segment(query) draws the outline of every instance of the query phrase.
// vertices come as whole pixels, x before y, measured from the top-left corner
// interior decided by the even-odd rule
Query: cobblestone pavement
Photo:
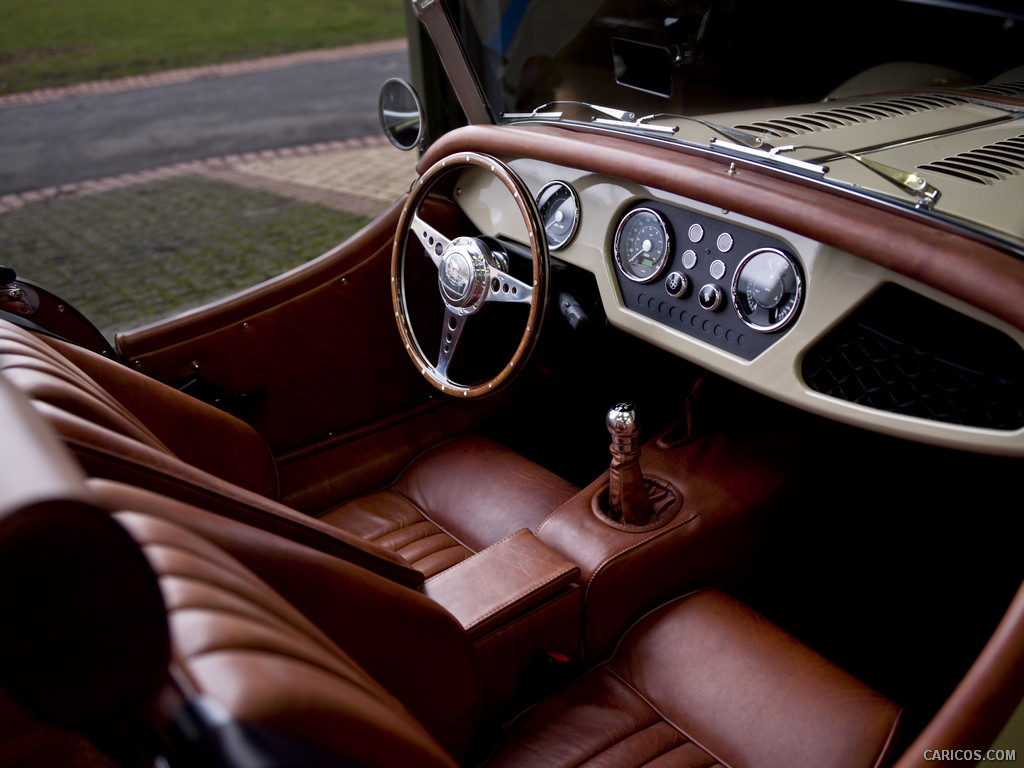
[[[84,312],[106,335],[181,312],[240,290],[307,261],[347,238],[388,207],[415,180],[415,153],[401,153],[380,136],[217,158],[0,197],[0,264],[13,267],[19,274],[57,292]],[[247,66],[289,65],[280,59]],[[146,87],[135,79],[121,87]],[[199,74],[185,71],[170,76],[185,77]],[[34,98],[58,98],[50,93]]]

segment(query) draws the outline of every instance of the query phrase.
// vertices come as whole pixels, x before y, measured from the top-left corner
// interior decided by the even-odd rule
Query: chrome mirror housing
[[[423,139],[424,114],[421,100],[413,87],[407,81],[397,78],[386,80],[380,91],[378,107],[380,121],[384,134],[393,145],[404,151],[416,148]]]

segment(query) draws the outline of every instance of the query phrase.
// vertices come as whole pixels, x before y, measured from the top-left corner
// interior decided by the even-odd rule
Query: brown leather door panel
[[[246,409],[239,414],[257,429],[277,454],[365,426],[421,404],[431,393],[402,348],[393,315],[389,285],[393,237],[402,201],[344,244],[298,269],[194,313],[119,335],[116,341],[123,356],[138,369],[159,380],[174,384],[199,374],[203,382],[230,395],[251,394]]]

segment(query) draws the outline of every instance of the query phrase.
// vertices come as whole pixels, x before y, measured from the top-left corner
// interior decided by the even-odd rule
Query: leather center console
[[[658,511],[648,525],[627,525],[606,515],[609,475],[605,473],[553,513],[538,529],[538,538],[580,568],[579,583],[584,593],[584,647],[591,659],[604,658],[631,623],[648,610],[691,589],[704,586],[733,587],[738,563],[751,563],[763,550],[767,531],[785,491],[793,487],[802,472],[797,451],[782,434],[753,437],[746,433],[709,433],[684,441],[665,439],[674,429],[643,445],[641,461],[643,475]]]

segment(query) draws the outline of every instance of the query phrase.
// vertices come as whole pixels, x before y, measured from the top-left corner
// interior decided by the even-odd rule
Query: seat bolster
[[[143,474],[133,466],[120,467],[118,473],[107,473],[100,464],[111,460],[109,456],[79,453],[82,464],[96,475],[87,481],[94,492],[101,496],[111,508],[131,508],[158,494],[169,496],[160,507],[172,516],[179,513],[173,510],[199,507],[208,512],[213,521],[226,518],[268,531],[360,566],[401,584],[415,588],[422,584],[424,576],[393,552],[258,495],[235,489],[221,494],[217,480],[185,465],[191,472],[176,478],[145,470]],[[121,477],[122,481],[107,480],[111,475]],[[211,522],[211,534],[217,523]]]
[[[184,528],[144,514],[123,511],[114,516],[138,542],[156,574],[167,605],[174,662],[198,694],[214,698],[236,720],[265,728],[285,737],[332,753],[357,765],[397,768],[413,765],[435,768],[455,768],[453,759],[403,705],[313,623],[257,576],[222,550]],[[343,600],[338,600],[338,612],[352,619]]]
[[[128,411],[178,457],[212,474],[249,489],[276,498],[279,491],[276,466],[268,445],[252,427],[235,417],[125,366],[58,339],[46,338],[42,340],[59,353],[70,366],[77,368]]]
[[[160,686],[169,652],[163,605],[149,567],[133,543],[97,504],[86,486],[83,473],[25,397],[0,376],[0,419],[5,433],[0,448],[0,612],[5,628],[0,634],[0,681],[39,714],[58,722],[76,725],[137,711]]]
[[[104,480],[86,481],[94,496],[110,510],[132,509],[180,525],[229,554],[256,575],[305,616],[407,707],[447,748],[457,753],[464,748],[479,716],[480,694],[472,648],[460,624],[446,611],[420,593],[329,554],[314,550],[297,542],[149,492]]]
[[[471,550],[477,552],[523,528],[535,532],[546,517],[579,490],[570,483],[518,454],[488,439],[473,435],[450,441],[420,456],[400,476],[392,489],[426,512],[429,519]]]
[[[689,595],[648,615],[632,628],[607,668],[630,686],[667,720],[726,765],[765,768],[811,765],[821,768],[850,768],[878,766],[888,761],[901,709],[738,601],[712,590]]]

